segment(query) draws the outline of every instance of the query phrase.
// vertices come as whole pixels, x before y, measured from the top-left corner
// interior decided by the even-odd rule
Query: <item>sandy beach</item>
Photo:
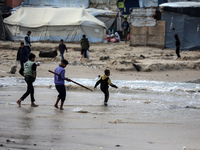
[[[80,44],[65,43],[68,48],[68,52],[64,54],[66,59],[70,62],[67,68],[66,75],[70,78],[95,78],[99,75],[103,75],[105,69],[107,68],[111,70],[111,76],[113,79],[142,80],[160,81],[175,82],[183,82],[200,79],[199,71],[200,69],[200,51],[182,51],[181,54],[182,59],[178,60],[176,58],[175,50],[171,49],[162,49],[150,47],[130,47],[128,43],[121,42],[119,43],[112,43],[106,44],[102,43],[96,44],[91,44],[90,51],[90,60],[85,59],[81,60],[80,49],[81,51]],[[32,43],[32,51],[36,56],[36,62],[40,62],[40,67],[38,67],[38,77],[53,77],[47,70],[53,70],[59,65],[61,58],[59,52],[56,58],[49,58],[39,57],[39,51],[44,50],[50,51],[54,50],[58,50],[59,43]],[[17,73],[13,74],[8,73],[12,67],[16,64],[16,59],[17,51],[19,46],[19,42],[0,42],[0,77],[10,76],[14,76],[19,77],[20,75],[18,71],[20,67],[19,62],[18,64]],[[141,68],[139,73],[133,65],[134,64]]]
[[[32,150],[111,150],[117,149],[126,150],[136,149],[141,150],[181,150],[185,148],[187,150],[200,150],[200,145],[199,141],[200,137],[200,121],[199,117],[200,113],[200,87],[199,83],[200,75],[200,51],[182,51],[180,60],[176,60],[175,50],[171,49],[163,49],[148,47],[130,47],[127,43],[91,44],[90,51],[90,60],[85,59],[81,60],[80,49],[80,45],[76,43],[66,43],[68,50],[64,57],[70,62],[66,69],[66,76],[81,83],[92,89],[98,75],[103,75],[103,71],[108,67],[111,71],[111,81],[119,86],[119,89],[110,88],[110,95],[108,107],[103,107],[103,95],[99,88],[92,92],[67,83],[67,96],[63,112],[53,107],[57,94],[53,84],[53,75],[47,70],[54,70],[58,65],[61,58],[58,51],[58,56],[54,58],[44,58],[38,56],[40,50],[54,50],[58,47],[58,43],[32,43],[32,52],[37,55],[36,62],[41,62],[37,69],[37,80],[35,84],[35,94],[36,102],[40,106],[36,108],[30,107],[30,100],[29,96],[22,104],[22,108],[18,108],[15,102],[23,94],[26,89],[26,85],[18,72],[20,66],[18,63],[16,74],[9,73],[11,67],[15,65],[16,56],[19,45],[19,42],[4,42],[0,41],[0,107],[1,111],[0,116],[0,149],[5,150],[21,150],[25,149]],[[139,72],[134,65],[139,66],[140,70]],[[188,81],[194,81],[194,83],[188,83]]]

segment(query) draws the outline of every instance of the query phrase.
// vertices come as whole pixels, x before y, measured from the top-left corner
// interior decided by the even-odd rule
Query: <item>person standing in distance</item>
[[[122,24],[123,34],[125,42],[127,42],[127,38],[129,30],[129,23],[127,22],[127,18],[124,18],[124,22]]]
[[[90,44],[89,43],[88,38],[87,40],[86,35],[81,36],[83,37],[81,40],[81,45],[82,49],[81,52],[82,58],[85,57],[83,58],[87,58],[87,51],[89,51]],[[89,56],[88,57],[89,59]]]
[[[36,64],[34,63],[35,59],[36,56],[32,53],[29,54],[29,59],[24,65],[24,74],[25,80],[27,84],[27,90],[24,94],[16,103],[17,103],[19,107],[21,107],[21,103],[30,93],[31,99],[31,107],[35,107],[39,106],[35,104],[34,91],[33,83],[36,79]]]
[[[61,61],[64,60],[64,51],[66,50],[67,53],[67,48],[65,44],[63,43],[63,39],[61,39],[60,42],[59,46],[59,50],[61,55]]]
[[[24,46],[29,50],[29,54],[31,51],[30,46],[31,48],[31,40],[30,39],[31,31],[28,31],[24,39]]]

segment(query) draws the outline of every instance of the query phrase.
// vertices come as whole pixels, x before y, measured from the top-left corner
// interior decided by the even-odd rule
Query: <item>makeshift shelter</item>
[[[131,12],[130,19],[130,46],[152,46],[162,48],[164,48],[165,40],[165,21],[158,21],[153,17],[156,13],[156,8],[136,8]]]
[[[84,33],[86,35],[90,42],[101,42],[104,40],[106,29],[106,27],[104,23],[96,18],[92,15],[88,13],[85,9],[81,8],[52,8],[42,7],[38,8],[34,7],[23,7],[15,11],[17,12],[4,20],[5,26],[8,31],[9,36],[7,37],[11,40],[19,41],[23,39],[26,34],[28,30],[32,31],[31,37],[31,41],[47,41],[45,40],[54,41],[60,41],[61,38],[65,41],[80,41]]]
[[[166,20],[166,30],[165,43],[165,47],[170,48],[175,48],[175,43],[174,36],[176,33],[179,37],[181,44],[181,49],[184,50],[193,50],[200,49],[200,17],[198,17],[200,9],[200,2],[178,2],[176,3],[167,3],[160,5],[160,8],[163,13],[162,20]]]

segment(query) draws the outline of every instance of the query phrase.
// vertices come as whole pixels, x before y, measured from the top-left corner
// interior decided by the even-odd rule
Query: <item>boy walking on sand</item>
[[[35,100],[34,97],[34,90],[33,83],[36,79],[36,66],[38,66],[34,63],[35,59],[36,56],[32,53],[29,54],[29,59],[24,65],[24,74],[25,80],[27,84],[27,90],[25,94],[17,101],[18,106],[21,107],[21,101],[23,101],[30,93],[31,97],[31,105],[32,107],[36,107],[39,106],[34,103]]]
[[[57,98],[57,100],[54,106],[54,107],[58,109],[59,108],[58,105],[59,101],[61,100],[60,110],[63,110],[63,107],[66,96],[66,90],[64,82],[66,82],[63,80],[67,80],[69,83],[71,80],[67,78],[65,78],[65,70],[64,68],[68,65],[68,61],[64,59],[60,62],[62,63],[55,69],[55,73],[59,74],[61,76],[55,75],[54,76],[54,82],[56,87],[56,91],[57,90],[59,94]]]
[[[118,88],[116,85],[112,84],[110,78],[109,79],[110,74],[110,70],[105,69],[107,70],[104,71],[105,75],[100,78],[96,83],[94,87],[95,89],[100,83],[100,88],[103,93],[104,93],[105,97],[104,102],[104,106],[107,106],[107,104],[109,97],[109,92],[108,90],[110,84],[111,87]]]

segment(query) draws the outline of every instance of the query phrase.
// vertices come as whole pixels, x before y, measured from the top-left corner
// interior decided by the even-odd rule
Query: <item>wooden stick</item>
[[[93,92],[93,90],[78,83],[70,79],[69,78],[70,81],[84,88]],[[59,76],[60,78],[61,75],[54,72],[50,70],[47,70],[50,72],[54,74]]]

